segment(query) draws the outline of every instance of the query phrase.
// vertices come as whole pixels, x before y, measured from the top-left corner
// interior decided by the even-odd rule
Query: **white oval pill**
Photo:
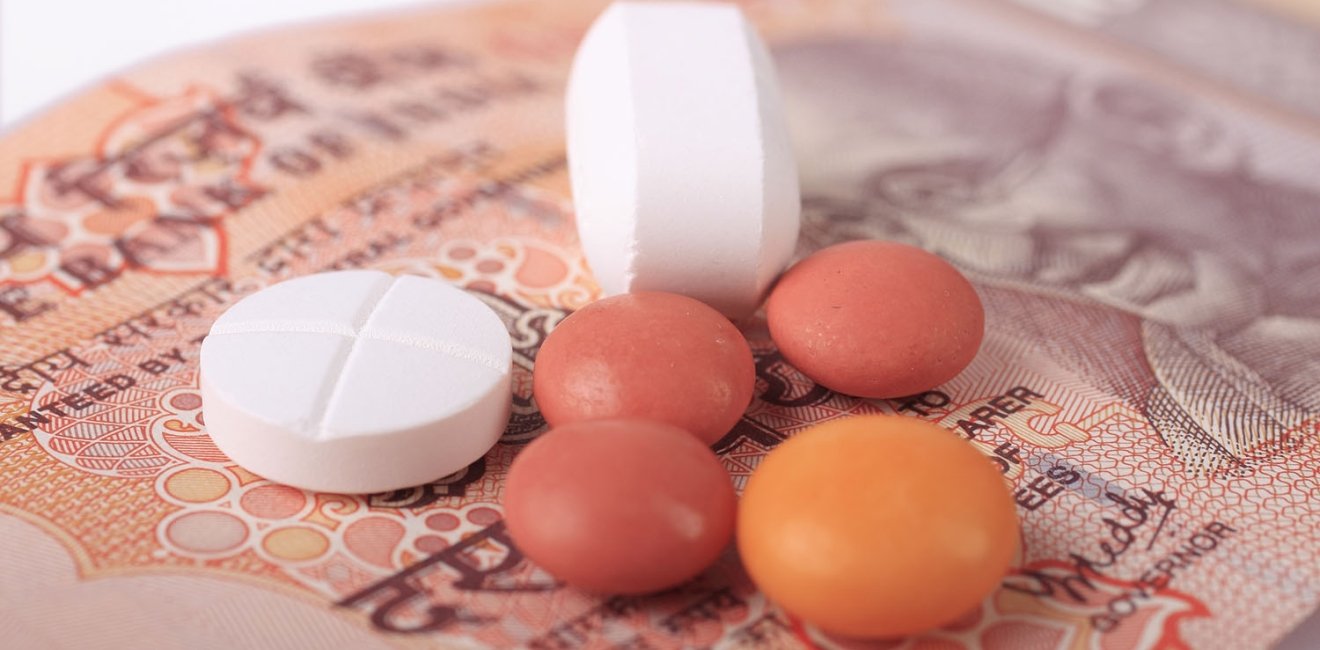
[[[798,181],[772,64],[762,42],[734,4],[619,2],[610,6],[593,24],[579,48],[573,66],[566,99],[568,155],[579,235],[588,260],[605,294],[652,290],[680,293],[697,298],[735,319],[755,310],[768,286],[791,258],[799,230],[800,203]]]
[[[512,349],[508,332],[499,317],[479,300],[441,281],[408,276],[396,278],[378,271],[347,271],[311,275],[274,285],[237,302],[214,323],[201,348],[200,381],[206,427],[217,446],[239,465],[270,480],[312,490],[353,493],[386,491],[426,483],[463,468],[486,453],[506,428],[511,403],[510,372]]]

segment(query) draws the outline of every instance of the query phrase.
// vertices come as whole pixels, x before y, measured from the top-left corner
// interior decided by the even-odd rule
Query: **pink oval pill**
[[[752,399],[755,377],[754,360],[745,338],[726,317],[700,301],[673,293],[639,292],[602,299],[583,308],[563,320],[544,341],[536,357],[533,376],[533,395],[544,417],[553,426],[594,419],[639,418],[665,422],[691,432],[710,445],[732,429]]]
[[[715,455],[693,435],[670,425],[642,420],[600,420],[560,426],[541,436],[520,453],[508,471],[503,501],[508,529],[516,545],[535,563],[572,586],[599,593],[639,594],[665,589],[690,579],[712,564],[732,538],[736,501],[730,478]]]
[[[953,378],[973,360],[984,334],[984,309],[972,285],[952,266],[935,255],[915,247],[884,241],[854,241],[825,248],[799,262],[783,275],[767,302],[769,332],[786,360],[817,382],[841,393],[870,398],[890,398],[925,392]]]

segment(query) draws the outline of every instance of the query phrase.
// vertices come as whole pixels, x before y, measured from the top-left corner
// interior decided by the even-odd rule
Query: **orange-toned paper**
[[[1023,524],[1023,547],[1004,586],[956,624],[916,638],[871,643],[828,638],[770,603],[752,587],[732,550],[696,582],[650,598],[599,598],[568,589],[522,558],[501,524],[500,487],[511,458],[545,427],[529,395],[536,346],[563,316],[599,295],[578,248],[565,169],[561,97],[574,48],[602,2],[482,4],[269,33],[172,56],[109,80],[0,138],[0,622],[0,646],[22,647],[402,647],[1249,648],[1273,644],[1320,602],[1320,252],[1320,118],[1303,96],[1317,73],[1315,28],[1277,2],[1234,3],[1183,34],[1176,3],[1006,3],[972,0],[768,0],[744,5],[771,44],[779,68],[804,184],[803,253],[842,240],[871,237],[915,243],[946,257],[972,279],[987,307],[987,341],[969,370],[937,390],[902,400],[859,400],[828,392],[782,362],[757,318],[745,326],[757,358],[757,399],[717,448],[740,489],[765,452],[809,424],[856,413],[899,413],[931,420],[974,442],[1012,483]],[[505,319],[515,340],[515,412],[502,443],[467,470],[430,485],[369,497],[310,493],[274,484],[233,465],[208,440],[195,377],[198,343],[222,309],[247,293],[298,274],[358,266],[441,278],[473,290]],[[1286,34],[1254,59],[1187,50],[1188,38],[1221,33],[1225,48],[1255,33]]]

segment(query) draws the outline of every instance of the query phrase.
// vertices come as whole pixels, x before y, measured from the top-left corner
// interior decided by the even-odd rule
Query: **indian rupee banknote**
[[[1024,527],[1021,551],[1001,588],[955,624],[908,640],[861,641],[830,638],[765,600],[729,550],[712,570],[676,590],[648,597],[598,597],[570,590],[523,558],[501,524],[501,483],[513,456],[545,428],[530,394],[537,346],[564,316],[600,295],[578,247],[564,160],[562,92],[575,46],[603,1],[480,3],[267,33],[175,54],[111,78],[0,137],[0,623],[3,647],[396,647],[1247,648],[1271,646],[1318,606],[1320,591],[1320,118],[1305,79],[1315,79],[1320,28],[1301,3],[1077,2],[762,0],[743,4],[773,47],[802,176],[804,222],[799,255],[845,239],[885,237],[940,253],[971,277],[987,308],[987,342],[968,371],[934,391],[897,400],[858,400],[823,389],[780,359],[760,317],[742,323],[757,358],[757,396],[742,420],[715,446],[739,489],[767,451],[808,425],[857,413],[896,413],[935,421],[979,447],[1010,483]],[[316,494],[274,484],[231,463],[208,439],[197,384],[196,352],[213,319],[244,294],[303,273],[361,267],[440,278],[471,290],[505,319],[515,343],[515,411],[501,443],[479,462],[437,482],[383,495]],[[1276,48],[1242,46],[1249,25],[1279,25]],[[1213,5],[1184,30],[1189,5]]]

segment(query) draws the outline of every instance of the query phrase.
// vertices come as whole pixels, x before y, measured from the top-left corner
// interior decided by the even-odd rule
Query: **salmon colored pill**
[[[690,579],[712,564],[729,542],[733,532],[736,498],[730,478],[716,456],[696,437],[671,425],[643,420],[602,420],[562,425],[543,435],[521,452],[509,470],[503,501],[508,529],[516,545],[534,562],[572,586],[599,593],[640,594],[666,589]]]
[[[911,417],[863,416],[830,421],[799,433],[771,452],[754,472],[742,495],[737,524],[738,547],[745,567],[762,591],[789,611],[829,633],[850,637],[874,638],[913,634],[954,621],[991,594],[1006,573],[1019,541],[1014,502],[999,471],[979,451],[947,430]]]
[[[784,274],[768,299],[767,316],[770,333],[786,360],[818,383],[844,394],[870,398],[890,398],[925,392],[953,378],[973,360],[984,334],[984,309],[973,287],[954,267],[931,253],[908,245],[879,241],[855,241],[828,247],[804,259]]]
[[[639,418],[665,422],[691,432],[710,445],[732,429],[752,399],[755,377],[754,361],[748,344],[736,327],[723,315],[700,301],[673,293],[641,292],[609,297],[586,306],[563,320],[544,341],[536,357],[533,376],[533,395],[544,417],[553,426],[579,421],[614,418]]]

